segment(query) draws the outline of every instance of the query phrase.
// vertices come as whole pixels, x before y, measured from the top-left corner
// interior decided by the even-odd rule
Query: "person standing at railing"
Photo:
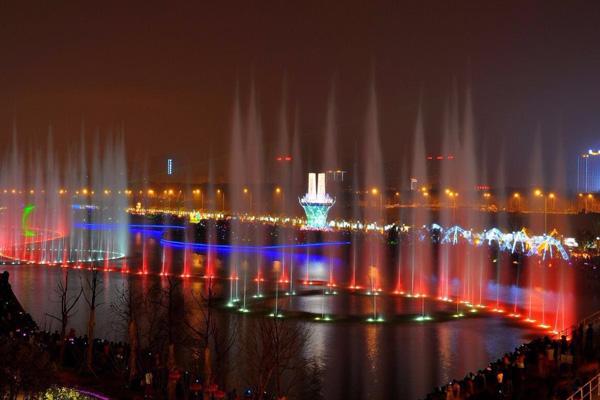
[[[594,349],[594,333],[593,326],[590,322],[586,331],[585,336],[585,357],[586,361],[590,361],[594,359],[595,354]]]

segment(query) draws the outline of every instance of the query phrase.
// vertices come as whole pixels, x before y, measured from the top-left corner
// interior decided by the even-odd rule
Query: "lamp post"
[[[513,195],[513,199],[515,204],[514,207],[515,211],[518,212],[520,211],[520,194],[517,192],[516,191]]]
[[[424,199],[424,206],[427,206],[428,204],[429,193],[428,191],[424,191],[423,190],[422,195]]]
[[[449,189],[446,189],[445,194],[451,199],[452,205],[453,214],[452,216],[453,220],[455,220],[456,208],[456,198],[458,197],[458,193],[453,191]]]
[[[222,211],[224,214],[225,208],[225,192],[220,189],[217,189],[217,195],[221,195],[222,199]]]
[[[192,192],[194,196],[194,197],[199,196],[200,198],[200,207],[202,210],[203,206],[203,197],[201,189],[194,189]]]
[[[252,193],[246,186],[244,189],[243,187],[243,192],[244,196],[248,198],[248,203],[247,212],[250,213],[252,209]]]
[[[549,192],[548,197],[551,201],[551,211],[553,211],[554,212],[556,208],[555,209],[556,197],[554,193],[550,193]]]
[[[486,211],[489,211],[491,195],[489,192],[485,192],[483,195],[483,197],[485,201]]]
[[[381,191],[377,188],[375,187],[371,189],[371,194],[374,196],[378,196],[379,198],[379,211],[380,217],[382,217],[383,205],[383,199]]]
[[[534,192],[535,196],[540,197],[542,197],[544,200],[544,233],[548,232],[547,231],[547,200],[548,196],[543,193],[540,189],[536,189]],[[553,193],[552,196],[554,196]]]
[[[277,186],[274,191],[276,198],[281,197],[281,214],[283,214],[283,211],[285,207],[284,201],[283,190],[282,191],[281,187]]]

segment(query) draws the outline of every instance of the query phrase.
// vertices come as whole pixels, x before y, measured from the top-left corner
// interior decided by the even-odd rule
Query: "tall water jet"
[[[534,143],[539,144],[533,147],[533,155],[531,159],[529,180],[530,186],[527,196],[529,200],[527,206],[529,210],[527,222],[527,226],[529,229],[529,236],[533,235],[546,234],[547,222],[546,218],[548,194],[546,192],[545,177],[543,169],[541,146],[541,127],[538,125],[536,129]],[[545,321],[545,298],[544,289],[546,274],[545,268],[546,260],[542,260],[537,257],[529,257],[525,259],[525,268],[522,268],[528,283],[527,298],[527,319],[532,322]]]
[[[575,292],[575,285],[573,271],[568,262],[559,258],[552,260],[551,269],[553,273],[552,287],[554,303],[551,307],[554,317],[552,320],[547,320],[546,324],[551,324],[555,332],[562,331],[574,321],[573,302],[571,294]],[[561,239],[564,232],[571,232],[572,228],[569,219],[564,219],[558,220],[559,216],[556,212],[566,206],[566,201],[568,194],[568,184],[565,172],[564,148],[562,139],[558,139],[556,162],[554,164],[553,188],[555,188],[555,192],[549,193],[549,210],[550,216],[548,229],[552,232],[556,232],[557,237]],[[562,221],[561,227],[557,226]]]
[[[366,132],[365,137],[366,143],[364,144],[365,150],[363,162],[365,166],[364,185],[367,189],[367,200],[365,204],[365,222],[370,223],[374,222],[383,226],[384,222],[384,206],[385,184],[382,168],[382,154],[380,142],[379,119],[375,83],[373,78],[368,91],[368,99],[365,126]],[[381,274],[385,256],[384,247],[379,234],[367,234],[365,239],[366,243],[363,261],[367,266],[367,281],[369,285],[368,293],[373,296],[373,305],[374,313],[377,317],[375,321],[380,319],[376,307],[376,297],[382,290]]]
[[[327,112],[325,122],[325,150],[323,153],[323,171],[332,171],[331,177],[338,168],[337,145],[337,128],[336,119],[335,96],[335,85],[332,83],[327,102]],[[334,248],[329,248],[326,255],[329,259],[329,275],[327,284],[331,291],[335,284],[332,259],[337,256]]]
[[[445,167],[440,169],[440,174],[438,200],[440,204],[439,219],[439,225],[443,228],[447,228],[457,224],[456,217],[456,210],[458,198],[456,161],[455,156],[458,150],[458,119],[456,105],[457,101],[456,96],[447,100],[445,104],[442,125],[443,136],[442,145],[442,155],[446,157],[447,161]],[[452,267],[456,265],[453,259],[455,252],[451,252],[449,246],[440,244],[439,249],[438,263],[439,285],[438,291],[439,295],[443,300],[449,300],[452,295],[459,297],[459,293],[452,290],[452,281],[458,274],[452,272]],[[440,231],[440,236],[444,233]]]
[[[417,182],[423,182],[417,191],[413,192],[413,202],[415,206],[412,213],[411,220],[411,228],[413,232],[411,236],[410,257],[410,295],[419,297],[428,293],[428,287],[426,280],[430,278],[430,264],[431,266],[429,240],[419,241],[419,232],[430,223],[429,210],[429,195],[430,188],[424,183],[428,182],[422,108],[421,103],[419,105],[414,134],[412,172],[412,179],[416,179]]]
[[[477,184],[477,173],[475,155],[475,125],[471,93],[470,89],[466,89],[464,111],[462,123],[462,134],[460,150],[458,156],[459,170],[462,177],[458,182],[461,203],[460,216],[459,218],[461,225],[471,229],[479,225],[477,208],[478,200],[475,188]],[[463,283],[463,293],[462,297],[469,302],[474,303],[479,275],[478,267],[482,269],[481,265],[478,266],[472,246],[464,246],[464,262],[465,270],[462,275]]]
[[[243,225],[240,221],[239,217],[250,210],[251,206],[252,193],[250,188],[247,184],[247,178],[245,172],[246,163],[243,138],[241,109],[239,96],[239,86],[236,86],[234,101],[231,120],[231,131],[229,165],[229,184],[230,191],[229,196],[230,208],[232,217],[230,221],[230,241],[233,246],[239,245],[243,234]],[[229,259],[229,271],[230,289],[228,306],[232,306],[239,301],[239,271],[241,264],[241,254],[234,251]]]
[[[128,249],[128,217],[126,211],[127,201],[125,156],[122,143],[114,144],[110,138],[106,140],[104,152],[93,160],[91,179],[86,172],[88,168],[82,144],[79,168],[71,156],[66,163],[69,168],[62,177],[52,142],[52,129],[50,128],[45,153],[30,152],[30,162],[25,163],[20,156],[20,150],[15,139],[8,163],[1,176],[0,186],[4,187],[1,200],[0,224],[3,233],[0,237],[1,256],[19,262],[48,264],[89,263],[101,265],[109,269],[109,260],[125,257]]]
[[[294,115],[294,123],[292,143],[292,155],[291,178],[291,187],[290,191],[293,193],[300,193],[300,188],[304,182],[304,177],[300,144],[300,130],[299,113],[297,107],[296,107]],[[295,294],[294,279],[295,269],[295,265],[294,263],[295,259],[292,254],[290,258],[289,273],[289,286],[288,293],[290,296]],[[297,214],[291,210],[292,215]],[[299,274],[295,273],[298,277]]]
[[[274,190],[275,201],[273,209],[278,210],[280,215],[283,217],[290,215],[290,209],[292,202],[287,199],[293,199],[292,164],[293,159],[291,154],[288,121],[287,90],[285,78],[282,87],[281,103],[280,105],[278,125],[278,138],[276,156],[277,170],[275,175]],[[290,283],[290,268],[291,259],[294,254],[288,254],[283,245],[278,253],[280,260],[276,260],[273,264],[273,275],[275,284],[276,306],[273,315],[275,317],[284,316],[278,312],[278,301],[280,285],[285,285]],[[280,245],[291,243],[293,239],[290,230],[281,225],[276,227],[276,242]]]
[[[253,213],[258,214],[264,210],[264,200],[263,196],[264,180],[263,134],[254,83],[251,83],[246,122],[246,140],[249,157],[248,156],[249,177],[253,186],[256,188],[253,198]],[[262,297],[261,283],[264,279],[262,269],[262,265],[263,261],[261,252],[255,253],[256,265],[256,272],[254,280],[256,285],[255,297]],[[258,224],[255,234],[258,241],[258,245],[262,244],[264,231]]]
[[[495,192],[495,203],[498,209],[496,225],[504,231],[508,231],[509,225],[508,216],[509,208],[507,207],[509,196],[506,191],[505,147],[503,140],[499,156],[498,167],[496,172],[494,185],[497,189]],[[503,310],[501,303],[501,290],[504,284],[509,284],[511,275],[510,267],[512,266],[510,258],[503,254],[499,244],[495,251],[496,255],[495,270],[495,307],[497,311]]]

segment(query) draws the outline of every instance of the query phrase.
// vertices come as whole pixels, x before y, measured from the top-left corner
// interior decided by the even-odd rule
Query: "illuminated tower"
[[[321,173],[317,174],[313,173],[308,173],[308,191],[299,201],[305,212],[307,220],[306,227],[314,229],[323,229],[327,227],[327,216],[330,209],[335,203],[335,199],[334,199],[326,193],[326,173]]]

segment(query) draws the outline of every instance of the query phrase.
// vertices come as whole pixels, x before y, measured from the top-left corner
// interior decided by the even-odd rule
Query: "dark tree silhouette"
[[[67,329],[70,319],[76,311],[76,306],[83,293],[83,287],[75,294],[71,293],[69,287],[69,270],[68,268],[64,270],[63,275],[64,279],[59,280],[57,284],[56,293],[58,295],[60,306],[58,314],[46,314],[60,323],[61,328],[60,332],[62,340],[60,347],[59,363],[63,366],[66,341]]]

